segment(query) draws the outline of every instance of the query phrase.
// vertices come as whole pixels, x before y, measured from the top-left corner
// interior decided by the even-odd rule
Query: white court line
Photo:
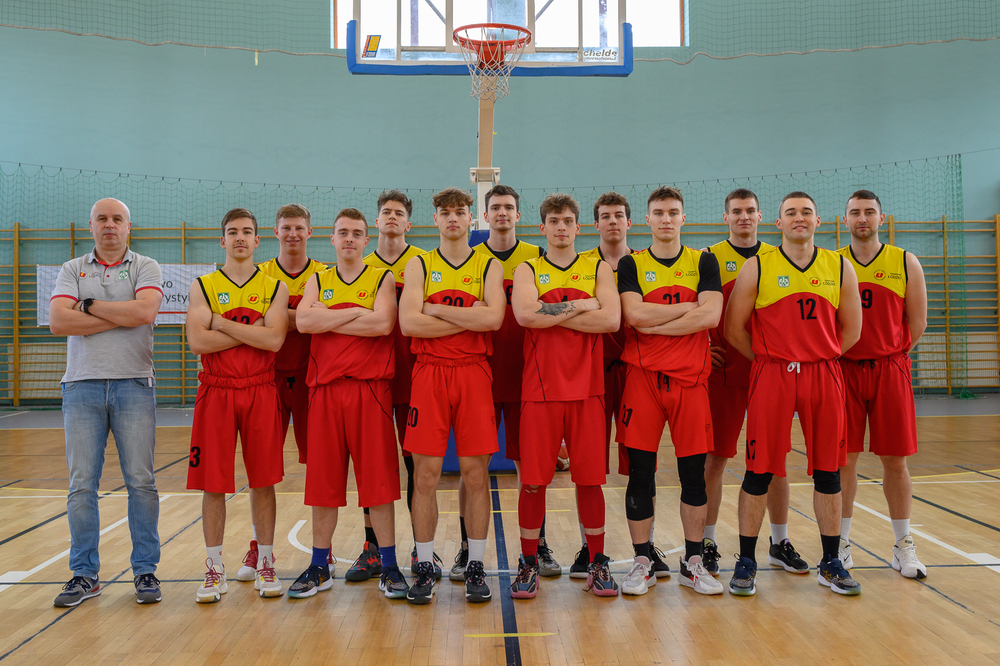
[[[3,419],[15,416],[22,415],[27,413],[29,412],[18,412],[1,416],[0,415],[0,419]]]
[[[1000,574],[1000,559],[987,553],[968,553],[950,545],[922,531],[913,529],[911,525],[910,532],[947,550],[978,564],[989,565],[999,565],[997,566],[987,566],[987,568]],[[891,518],[859,503],[855,501],[854,506],[859,508],[886,521],[891,523]]]
[[[13,586],[9,584],[5,585],[2,583],[18,583],[65,557],[69,554],[70,549],[67,549],[28,571],[9,571],[0,575],[0,592]],[[98,534],[102,536],[117,527],[127,522],[128,517],[126,516],[100,531]],[[172,495],[163,495],[158,500],[162,503]]]
[[[291,545],[297,549],[310,555],[312,555],[312,549],[304,546],[298,539],[298,533],[307,521],[305,520],[299,520],[294,526],[288,534],[288,540]],[[334,556],[334,561],[335,563],[339,562],[344,563],[352,560],[341,558]]]

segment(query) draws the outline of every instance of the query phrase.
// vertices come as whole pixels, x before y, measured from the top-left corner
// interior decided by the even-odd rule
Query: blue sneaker
[[[333,585],[333,579],[330,574],[328,566],[320,566],[310,565],[296,580],[288,589],[288,596],[292,598],[307,598],[315,595],[319,592],[329,590]]]
[[[392,599],[405,598],[409,590],[409,587],[399,568],[394,566],[383,570],[380,576],[379,589],[384,592],[384,597]]]
[[[843,566],[840,559],[835,558],[827,561],[821,561],[818,567],[817,580],[820,584],[830,588],[835,593],[847,596],[861,595],[861,586],[848,572]]]
[[[523,556],[519,557],[517,574],[511,584],[511,597],[521,599],[535,598],[538,590],[538,583],[539,569],[537,563],[532,566],[527,564]]]
[[[746,557],[739,557],[737,554],[737,561],[734,573],[730,581],[729,587],[731,595],[742,596],[750,596],[754,595],[756,591],[755,584],[755,577],[757,570],[757,563]]]

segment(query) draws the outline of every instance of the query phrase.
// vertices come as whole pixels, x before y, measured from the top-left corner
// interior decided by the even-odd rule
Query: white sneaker
[[[224,566],[220,564],[216,566],[211,559],[206,559],[207,570],[205,574],[205,580],[202,586],[197,590],[196,599],[196,603],[213,603],[221,600],[221,595],[227,592],[228,588]]]
[[[621,590],[622,594],[636,595],[643,595],[647,593],[648,589],[656,584],[656,579],[652,569],[652,564],[648,558],[639,556],[635,558],[634,563],[621,585]]]
[[[696,559],[691,557],[691,561],[680,560],[680,584],[691,588],[698,593],[708,595],[723,594],[723,585],[712,576],[705,567],[700,556]]]
[[[273,562],[269,561],[266,557],[262,557],[258,564],[254,586],[262,598],[271,597],[277,597],[282,595],[282,586],[280,581],[277,576],[273,567]]]
[[[852,548],[850,542],[841,538],[839,548],[838,555],[844,569],[849,570],[853,568]]]
[[[915,553],[915,546],[911,536],[907,535],[895,544],[893,548],[892,568],[900,572],[903,577],[909,578],[924,579],[927,575],[926,567],[919,561]]]
[[[245,582],[254,581],[256,578],[256,568],[258,561],[258,550],[256,541],[251,541],[250,546],[242,562],[242,567],[237,571],[236,580]]]

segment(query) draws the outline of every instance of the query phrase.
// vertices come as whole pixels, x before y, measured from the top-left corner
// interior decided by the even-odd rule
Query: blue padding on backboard
[[[447,64],[400,64],[394,61],[357,62],[357,22],[353,20],[348,23],[346,52],[349,72],[353,74],[366,75],[412,75],[469,76],[468,66],[463,63]],[[622,23],[622,32],[623,64],[603,64],[564,66],[555,65],[540,67],[517,66],[511,71],[511,76],[537,77],[560,76],[574,76],[627,77],[633,72],[633,57],[632,26],[628,23]]]

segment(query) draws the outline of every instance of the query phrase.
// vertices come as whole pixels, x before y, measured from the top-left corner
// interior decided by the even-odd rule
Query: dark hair
[[[308,225],[311,226],[311,215],[309,210],[300,204],[288,204],[278,209],[275,218],[275,226],[277,226],[280,220],[284,218],[286,219],[301,218],[305,219]]]
[[[814,199],[808,194],[802,191],[794,191],[784,196],[779,205],[779,218],[780,216],[783,205],[787,200],[795,198],[804,198],[809,200],[813,203],[814,211],[818,213],[817,205]]]
[[[540,212],[542,223],[545,223],[547,215],[551,213],[557,213],[567,209],[572,210],[576,222],[579,222],[580,209],[580,205],[571,195],[563,193],[552,193],[547,196],[540,205]]]
[[[380,214],[382,206],[389,201],[397,202],[404,206],[408,219],[412,216],[413,202],[406,194],[399,190],[395,189],[382,191],[377,200],[377,215]]]
[[[731,200],[736,199],[754,199],[759,210],[759,200],[756,194],[751,190],[747,188],[736,188],[725,197],[724,209],[726,213],[728,213]]]
[[[631,219],[631,213],[629,204],[626,198],[622,195],[612,190],[601,195],[594,204],[593,210],[595,222],[598,222],[599,206],[624,206],[627,219]]]
[[[471,195],[467,192],[458,188],[447,188],[433,195],[432,202],[435,210],[446,207],[453,208],[466,207],[471,209],[475,202]]]
[[[869,200],[873,200],[877,202],[880,214],[882,211],[881,203],[879,198],[873,191],[863,189],[855,191],[849,198],[848,203],[852,199]]]
[[[337,221],[343,218],[361,221],[365,223],[365,229],[366,237],[368,234],[368,229],[367,220],[364,214],[359,209],[352,207],[348,207],[339,211],[334,219],[334,230],[336,229]]]
[[[666,186],[661,186],[653,191],[649,196],[647,200],[647,209],[652,202],[670,199],[677,199],[681,204],[683,210],[684,201],[682,193],[677,188]]]
[[[257,234],[258,228],[257,220],[252,212],[245,208],[235,208],[228,211],[225,215],[221,224],[221,229],[224,236],[225,234],[227,224],[233,221],[233,220],[246,218],[252,220],[255,235]]]
[[[489,208],[489,204],[491,196],[512,196],[515,200],[516,211],[519,212],[519,202],[520,198],[517,192],[512,187],[502,184],[498,184],[488,191],[486,192],[485,197],[484,204],[487,209]]]

